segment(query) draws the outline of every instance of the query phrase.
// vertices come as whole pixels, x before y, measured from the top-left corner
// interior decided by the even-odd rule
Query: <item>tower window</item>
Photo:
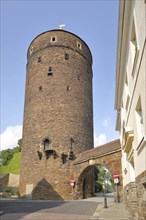
[[[43,90],[42,89],[42,86],[39,86],[39,91]]]
[[[52,71],[52,67],[49,67],[48,72],[48,76],[49,76],[53,75]]]
[[[38,63],[41,62],[41,57],[42,56],[38,57]]]
[[[54,74],[52,72],[48,72],[48,76],[52,76]]]
[[[65,53],[65,59],[68,60],[69,58],[69,54]]]
[[[71,89],[71,87],[69,86],[67,86],[67,91],[70,91]]]
[[[80,49],[82,49],[82,47],[81,43],[77,42],[77,47]]]
[[[51,37],[51,42],[56,42],[57,41],[56,37]]]
[[[51,72],[52,71],[52,67],[49,67],[48,71]]]

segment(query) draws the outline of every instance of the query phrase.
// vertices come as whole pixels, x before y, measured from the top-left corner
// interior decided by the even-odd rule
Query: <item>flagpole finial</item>
[[[63,29],[64,26],[65,28],[65,24],[60,24],[59,27],[59,29]]]

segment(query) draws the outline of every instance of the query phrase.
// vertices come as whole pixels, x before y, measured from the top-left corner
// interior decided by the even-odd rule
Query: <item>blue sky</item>
[[[25,87],[26,67],[26,59],[27,49],[32,40],[39,34],[45,31],[58,28],[61,23],[65,24],[65,30],[72,32],[79,36],[88,44],[93,56],[93,96],[94,118],[94,122],[95,144],[96,146],[110,141],[119,137],[119,133],[115,131],[116,111],[114,110],[115,90],[116,58],[118,23],[118,0],[111,0],[67,1],[54,1],[44,0],[37,1],[33,0],[27,1],[17,0],[15,1],[1,0],[1,149],[14,147],[21,136],[22,130]]]

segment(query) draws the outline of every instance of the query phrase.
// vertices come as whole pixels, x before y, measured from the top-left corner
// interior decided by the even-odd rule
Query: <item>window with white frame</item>
[[[137,131],[137,135],[138,145],[140,143],[143,137],[143,116],[142,109],[141,100],[139,97],[135,111],[136,117],[136,123]]]
[[[133,182],[135,181],[135,174],[134,161],[134,157],[132,157],[129,163],[130,169],[130,181]]]
[[[130,45],[131,58],[132,72],[132,76],[134,77],[136,65],[138,56],[139,49],[138,48],[138,44],[136,31],[135,24],[135,20],[133,17],[132,28],[131,32]]]

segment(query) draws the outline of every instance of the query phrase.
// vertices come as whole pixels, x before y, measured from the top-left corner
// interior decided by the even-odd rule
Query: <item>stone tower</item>
[[[78,154],[93,147],[93,123],[92,100],[92,56],[89,48],[85,42],[79,37],[72,33],[62,30],[51,30],[38,35],[31,43],[28,49],[27,57],[26,78],[25,104],[24,109],[23,139],[20,178],[20,196],[29,196],[33,198],[44,199],[71,199],[71,187],[69,181],[74,175],[73,162],[78,156]]]

